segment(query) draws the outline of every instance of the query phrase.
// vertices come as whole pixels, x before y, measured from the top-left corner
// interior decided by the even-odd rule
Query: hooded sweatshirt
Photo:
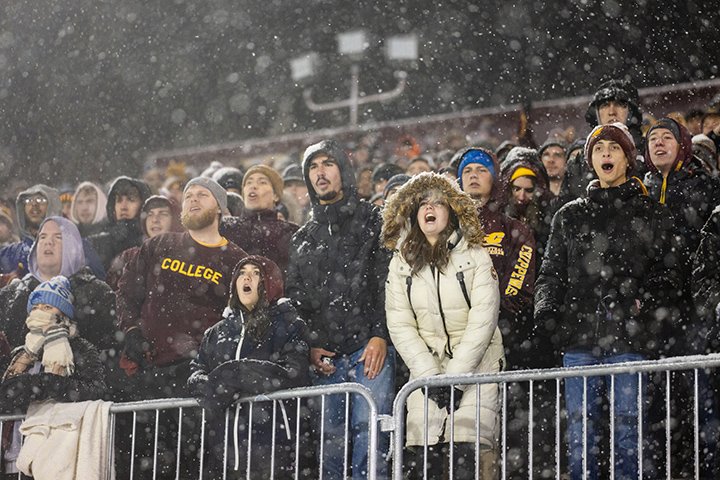
[[[115,296],[107,285],[93,273],[92,269],[87,266],[87,253],[77,227],[69,220],[58,216],[46,218],[40,228],[49,221],[55,222],[60,228],[62,236],[62,262],[59,274],[68,277],[74,298],[75,318],[81,336],[101,349],[110,348],[113,343],[115,328]],[[27,300],[32,291],[43,281],[37,266],[37,251],[38,245],[36,241],[29,253],[29,273],[19,280],[0,290],[0,309],[4,314],[1,329],[5,334],[11,347],[21,345],[24,340]]]
[[[388,340],[384,306],[384,285],[391,253],[381,247],[379,240],[382,224],[379,210],[374,206],[359,199],[355,183],[355,177],[349,158],[337,143],[329,139],[308,147],[304,155],[302,168],[312,205],[311,219],[296,232],[291,243],[287,282],[287,294],[295,303],[300,315],[308,324],[310,346],[329,350],[341,354],[351,354],[365,345],[370,338],[379,337]],[[309,176],[309,164],[317,155],[327,155],[336,161],[341,174],[343,198],[335,203],[321,205]]]
[[[42,184],[38,184],[20,193],[16,202],[18,225],[22,237],[20,241],[0,249],[0,273],[8,273],[18,271],[25,273],[28,268],[28,256],[36,238],[27,229],[27,222],[24,210],[24,199],[39,194],[45,196],[48,200],[46,219],[50,217],[60,217],[62,213],[62,206],[57,190]],[[92,268],[94,274],[101,279],[105,277],[105,272],[95,251],[89,243],[83,241],[82,244],[88,266]]]
[[[125,220],[117,220],[115,212],[115,206],[119,187],[128,183],[135,187],[139,192],[141,204],[152,194],[146,182],[121,175],[114,181],[109,191],[106,210],[108,225],[105,231],[88,237],[98,254],[105,270],[109,269],[114,258],[126,249],[140,245],[143,240],[143,234],[140,223],[140,209],[136,218]]]
[[[677,248],[685,253],[682,256],[683,295],[679,298],[679,304],[681,319],[677,319],[678,331],[682,331],[685,335],[677,335],[674,354],[682,355],[697,353],[704,353],[706,336],[699,333],[703,326],[692,300],[691,276],[695,254],[700,242],[702,228],[710,217],[714,208],[720,204],[720,179],[709,175],[699,159],[692,157],[692,138],[686,127],[669,118],[662,118],[648,133],[665,125],[679,134],[680,138],[675,140],[681,145],[667,177],[663,177],[650,158],[651,148],[648,141],[645,150],[645,161],[648,171],[643,179],[651,198],[667,206],[674,217],[677,237],[682,243]]]
[[[78,230],[81,232],[81,236],[85,237],[98,232],[104,227],[107,220],[107,197],[100,187],[91,182],[87,181],[79,184],[76,189],[73,195],[73,199],[70,212],[70,218],[78,226]],[[75,216],[76,201],[80,190],[86,189],[88,187],[92,188],[96,193],[97,203],[94,218],[90,224],[81,224]]]

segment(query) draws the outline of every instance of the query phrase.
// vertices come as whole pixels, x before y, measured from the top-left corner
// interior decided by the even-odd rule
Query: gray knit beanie
[[[188,182],[185,187],[183,193],[185,193],[191,186],[196,185],[203,187],[210,191],[215,198],[222,212],[227,212],[227,191],[215,181],[208,177],[195,177]]]

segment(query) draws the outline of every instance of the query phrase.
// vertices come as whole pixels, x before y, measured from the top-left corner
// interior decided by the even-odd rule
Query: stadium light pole
[[[345,99],[322,103],[315,102],[312,97],[312,87],[306,87],[303,92],[303,98],[308,108],[312,111],[322,111],[346,108],[350,108],[350,126],[354,128],[358,126],[358,114],[360,105],[376,102],[384,102],[394,99],[403,93],[407,83],[407,72],[403,70],[396,71],[394,75],[398,82],[392,90],[370,95],[361,95],[359,86],[360,68],[360,62],[366,49],[369,45],[366,32],[362,30],[355,30],[337,35],[338,47],[338,53],[351,59],[350,73],[351,77],[350,90],[350,96]],[[415,62],[418,58],[418,40],[415,34],[391,36],[384,42],[386,58],[393,62]],[[311,52],[291,60],[292,79],[296,82],[303,82],[315,75],[320,63],[318,54]]]

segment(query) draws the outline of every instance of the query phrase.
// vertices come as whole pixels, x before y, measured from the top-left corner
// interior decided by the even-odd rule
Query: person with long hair
[[[443,374],[494,373],[503,370],[504,358],[501,334],[497,326],[500,301],[497,276],[489,254],[482,245],[484,235],[473,199],[444,176],[432,173],[421,173],[403,185],[385,205],[382,237],[385,247],[393,251],[386,287],[386,313],[388,329],[394,345],[409,368],[411,380]],[[450,418],[454,418],[454,478],[474,478],[477,469],[483,479],[497,478],[498,438],[499,424],[498,386],[493,384],[480,385],[458,385],[451,388],[429,389],[427,400],[424,389],[413,392],[408,399],[406,443],[408,447],[409,467],[419,478],[423,473],[422,462],[428,462],[433,475],[442,469],[443,444],[450,442]],[[476,424],[480,429],[480,465],[475,465]],[[435,452],[428,460],[421,457],[426,430],[429,449]],[[413,456],[419,465],[413,466]]]

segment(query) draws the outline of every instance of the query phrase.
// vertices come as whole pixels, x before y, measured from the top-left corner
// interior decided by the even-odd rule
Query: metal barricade
[[[570,379],[582,380],[582,478],[588,478],[588,472],[597,465],[588,465],[588,397],[588,382],[601,377],[606,382],[607,396],[602,399],[608,410],[606,418],[610,422],[598,426],[610,435],[602,440],[609,446],[609,478],[615,478],[613,463],[617,455],[627,453],[615,451],[616,394],[615,381],[621,376],[637,380],[637,395],[631,399],[637,406],[637,478],[674,478],[675,460],[682,452],[673,451],[678,429],[683,422],[673,415],[686,413],[681,405],[674,405],[676,393],[685,393],[692,405],[690,420],[683,426],[690,426],[692,441],[691,464],[693,478],[701,478],[701,466],[720,452],[710,451],[718,446],[718,431],[717,393],[711,390],[704,396],[702,390],[710,388],[701,381],[708,370],[720,366],[720,354],[670,358],[656,361],[643,361],[541,370],[510,371],[493,374],[442,375],[413,380],[404,386],[397,395],[393,409],[393,479],[403,479],[404,467],[407,403],[411,393],[420,390],[425,394],[424,416],[425,438],[422,448],[422,478],[438,478],[439,471],[428,471],[428,391],[439,388],[450,389],[449,419],[445,433],[448,450],[445,460],[450,480],[454,477],[456,442],[454,438],[454,386],[498,384],[500,401],[498,446],[499,478],[534,478],[535,472],[533,462],[539,448],[552,450],[552,472],[537,477],[561,479],[576,478],[566,473],[563,423],[567,421],[563,398],[563,388]],[[522,431],[526,445],[523,472],[514,472],[508,455],[510,443],[518,441],[518,435],[508,429],[509,424],[518,423],[508,405],[522,396],[526,397],[527,410]],[[478,387],[476,393],[474,460],[474,478],[480,478],[480,412],[482,399]],[[647,435],[664,438],[663,456],[654,452],[652,459],[643,449]],[[552,396],[552,409],[547,405],[538,413],[538,388],[540,384],[550,384],[555,388],[545,389],[545,400]],[[660,419],[664,432],[643,432],[648,416]],[[537,423],[552,427],[554,435],[544,431],[541,440],[535,439]],[[652,467],[651,460],[660,464],[652,474],[643,473]],[[647,393],[648,381],[653,383],[653,393]],[[701,442],[709,442],[712,447],[701,448]],[[720,464],[715,457],[711,470]],[[519,389],[512,389],[516,385],[524,385]]]
[[[183,478],[214,479],[208,469],[208,413],[200,407],[195,399],[164,399],[130,403],[116,404],[111,407],[111,419],[114,449],[114,465],[123,467],[123,478]],[[222,478],[226,478],[229,471],[238,468],[239,442],[245,450],[245,465],[239,476],[243,478],[251,478],[253,450],[260,447],[252,437],[254,421],[253,412],[259,411],[263,404],[270,405],[272,435],[267,453],[268,478],[301,478],[300,461],[302,451],[312,450],[310,445],[300,442],[304,426],[313,429],[314,425],[300,425],[309,418],[301,413],[301,408],[307,406],[305,400],[319,399],[320,415],[317,435],[320,448],[318,472],[305,473],[305,478],[322,478],[324,457],[322,450],[323,441],[328,434],[325,427],[324,406],[326,398],[332,395],[344,395],[347,406],[351,398],[367,402],[369,408],[368,429],[368,479],[376,478],[378,451],[378,411],[370,390],[355,383],[293,389],[241,399],[235,404],[242,409],[247,409],[247,415],[242,421],[246,424],[239,424],[238,409],[232,406],[225,412],[224,423]],[[151,412],[154,420],[151,424],[150,445],[151,462],[140,472],[136,438],[140,435],[138,427],[143,424],[137,418],[144,412]],[[288,465],[279,465],[276,457],[276,428],[281,422],[285,423],[286,432],[291,433],[293,445],[292,463],[293,471],[287,472]],[[119,416],[124,414],[131,415],[132,421],[124,424],[131,440],[128,450],[118,452],[117,428]],[[177,412],[174,430],[163,429],[160,419],[170,412]],[[294,425],[290,427],[284,405],[290,402],[295,404]],[[343,443],[351,446],[349,423],[349,407],[344,418],[345,425]],[[174,466],[161,465],[160,458],[170,450],[170,457],[174,457]],[[343,464],[347,476],[350,470],[349,450],[346,446]],[[193,417],[200,420],[190,432],[187,428],[187,417]],[[247,431],[247,437],[238,441],[238,429]],[[170,437],[175,440],[170,446],[164,437]],[[192,448],[190,456],[183,451]]]
[[[313,446],[302,442],[300,433],[312,431],[317,435],[320,447],[318,471],[305,472],[302,478],[322,478],[324,458],[322,450],[323,441],[330,435],[325,429],[324,406],[328,396],[341,395],[345,397],[344,438],[340,439],[346,446],[343,461],[346,477],[350,471],[349,447],[352,443],[350,430],[349,405],[351,400],[368,402],[368,479],[375,479],[378,459],[378,429],[379,421],[376,403],[369,389],[357,383],[344,383],[333,385],[292,389],[241,399],[225,412],[221,477],[208,470],[209,451],[208,415],[195,399],[165,399],[113,404],[110,408],[110,436],[108,458],[112,459],[105,474],[107,480],[112,478],[114,468],[122,472],[115,478],[146,479],[207,479],[226,478],[229,471],[237,467],[239,452],[237,447],[241,442],[246,451],[245,472],[234,473],[234,477],[251,478],[252,465],[250,461],[253,450],[261,446],[253,442],[252,434],[254,421],[253,412],[261,412],[261,405],[269,405],[272,436],[266,450],[269,456],[261,459],[269,465],[267,478],[301,478],[300,463],[301,452],[313,451]],[[292,472],[288,465],[280,465],[276,457],[276,428],[280,422],[292,438]],[[0,434],[12,426],[14,421],[23,421],[24,415],[0,415]],[[319,400],[319,418],[301,414],[301,410],[312,400]],[[290,426],[284,405],[291,402],[295,404],[295,424]],[[238,429],[248,431],[247,441],[239,441]],[[238,415],[238,407],[248,412],[241,425]],[[142,459],[148,461],[141,465],[141,455],[148,455]],[[302,421],[310,421],[309,425],[302,425]],[[234,456],[235,466],[229,463]],[[0,456],[5,452],[0,448]],[[124,444],[121,435],[127,440]]]

